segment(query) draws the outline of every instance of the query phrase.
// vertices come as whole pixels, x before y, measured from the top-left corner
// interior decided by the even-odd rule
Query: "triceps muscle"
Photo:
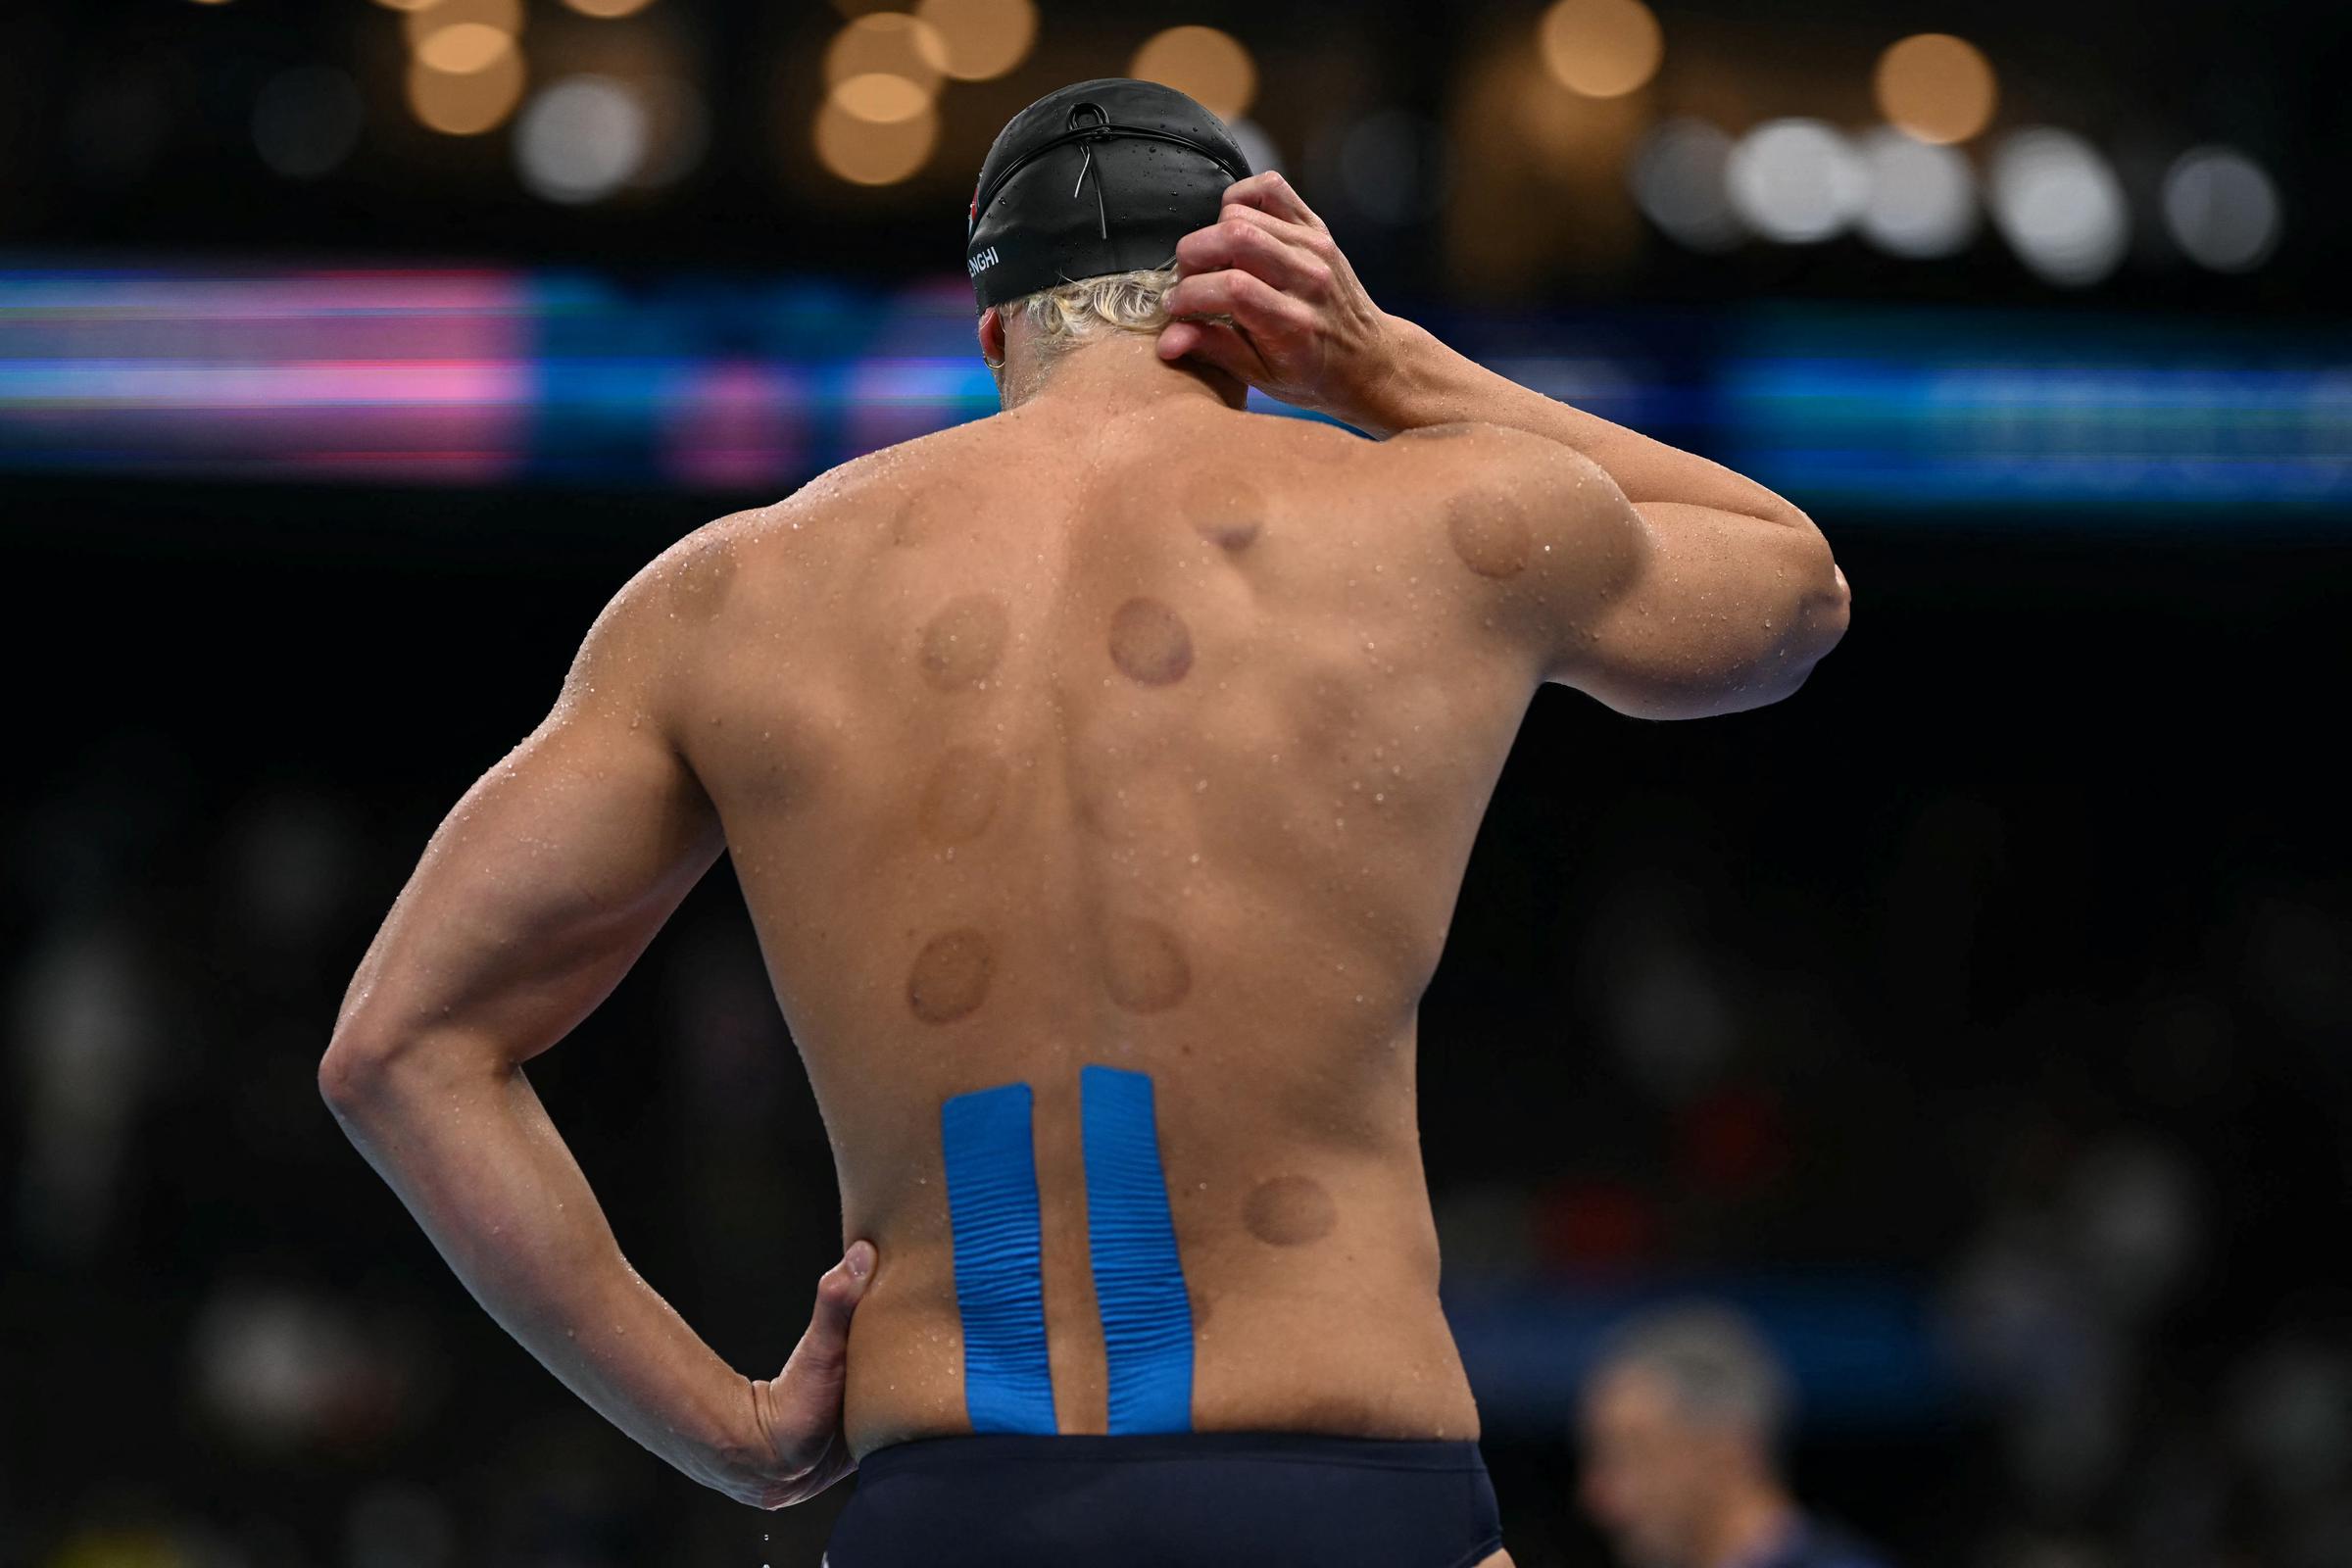
[[[632,726],[584,704],[564,705],[468,790],[437,830],[354,978],[338,1027],[391,1042],[455,1031],[494,1043],[508,1061],[525,1060],[561,1039],[607,996],[723,847],[716,816],[689,769],[651,726]]]

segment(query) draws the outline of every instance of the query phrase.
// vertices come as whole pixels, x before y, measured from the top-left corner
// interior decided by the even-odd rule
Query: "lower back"
[[[1400,1438],[1475,1436],[1475,1411],[1437,1300],[1437,1250],[1420,1168],[1413,1097],[1416,1004],[1437,958],[1478,821],[1534,685],[1526,661],[1483,630],[1440,523],[1384,495],[1352,437],[1221,411],[1176,410],[1128,427],[1038,434],[993,419],[888,455],[796,532],[789,571],[744,573],[719,618],[731,654],[692,738],[838,1158],[847,1232],[874,1240],[881,1259],[853,1330],[847,1422],[856,1448],[970,1429],[1002,1394],[1033,1430],[1114,1431],[1131,1341],[1151,1347],[1151,1421]],[[1132,1084],[1149,1092],[1114,1173],[1088,1169],[1097,1117],[1082,1085]],[[956,1191],[956,1104],[1027,1118]],[[1031,1198],[966,1223],[965,1197],[1025,1182]],[[974,1307],[1017,1274],[1030,1282],[981,1320]],[[1001,1247],[1007,1212],[1020,1238],[1007,1275]],[[1185,1346],[1182,1401],[1166,1394]]]

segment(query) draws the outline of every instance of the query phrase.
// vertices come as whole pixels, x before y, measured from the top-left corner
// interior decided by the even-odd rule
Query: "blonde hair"
[[[1178,279],[1174,261],[1158,268],[1102,274],[1059,284],[1004,303],[999,308],[1008,329],[1016,319],[1029,327],[1031,384],[1070,350],[1112,331],[1154,335],[1171,320],[1166,298]]]
[[[1171,319],[1165,298],[1178,279],[1173,261],[1160,268],[1104,274],[1062,283],[1011,301],[1004,309],[1007,314],[1017,313],[1049,355],[1097,335],[1106,329],[1154,334]]]

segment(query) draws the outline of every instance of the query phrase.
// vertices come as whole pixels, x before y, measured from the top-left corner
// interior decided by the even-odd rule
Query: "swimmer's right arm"
[[[1523,387],[1452,351],[1425,329],[1375,308],[1323,224],[1279,173],[1266,172],[1228,187],[1220,221],[1180,241],[1172,322],[1160,335],[1162,358],[1200,357],[1286,402],[1316,409],[1382,437],[1440,427],[1483,426],[1432,464],[1540,498],[1533,520],[1549,535],[1570,539],[1582,573],[1554,573],[1556,644],[1548,651],[1544,677],[1580,687],[1618,710],[1657,719],[1697,716],[1762,706],[1789,694],[1844,632],[1851,597],[1825,540],[1802,511],[1756,481]]]
[[[628,1263],[598,1200],[522,1069],[596,1007],[724,847],[718,818],[669,734],[677,646],[654,570],[625,587],[591,630],[548,718],[469,790],[435,834],[354,976],[318,1072],[321,1091],[351,1139],[398,1195],[479,1303],[567,1386],[627,1434],[694,1479],[751,1504],[773,1508],[809,1497],[855,1467],[840,1423],[850,1321],[877,1260],[864,1241],[819,1281],[810,1324],[779,1377],[754,1381],[733,1370]]]

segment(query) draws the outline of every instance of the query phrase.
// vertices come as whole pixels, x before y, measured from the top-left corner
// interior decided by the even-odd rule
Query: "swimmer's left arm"
[[[747,1502],[774,1508],[812,1495],[854,1467],[838,1427],[849,1320],[874,1262],[867,1243],[820,1280],[811,1326],[779,1378],[750,1381],[725,1364],[627,1263],[594,1195],[521,1069],[601,1003],[724,847],[716,812],[668,737],[669,681],[675,679],[661,571],[650,567],[617,596],[590,631],[550,716],[468,791],[436,832],[355,975],[318,1073],[322,1092],[356,1145],[395,1190],[479,1302],[567,1386],[635,1439],[693,1478]]]

